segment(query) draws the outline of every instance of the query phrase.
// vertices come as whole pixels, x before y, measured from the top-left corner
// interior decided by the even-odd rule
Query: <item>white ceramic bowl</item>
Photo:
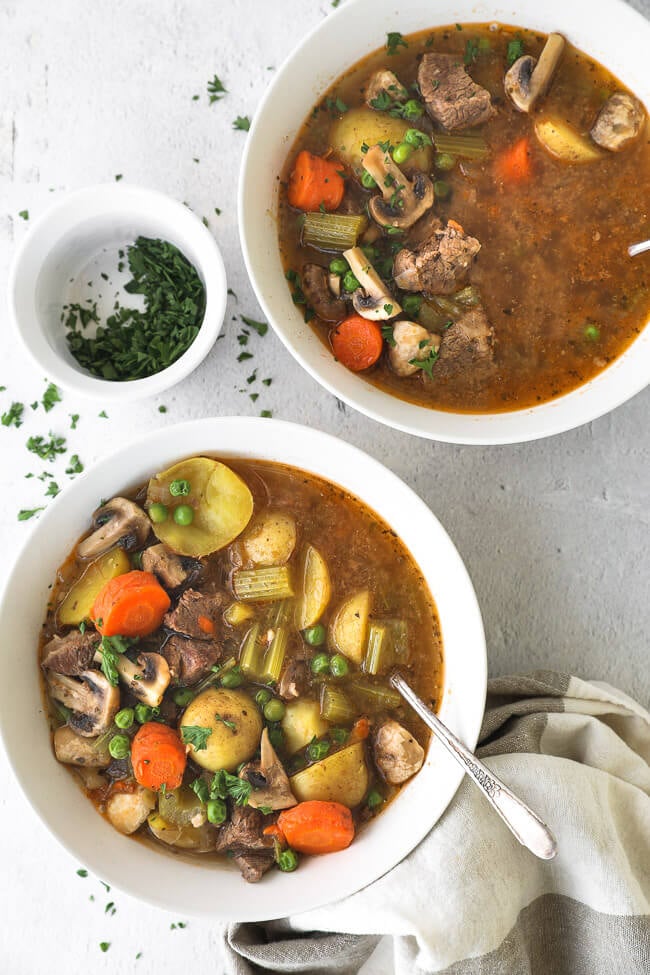
[[[647,51],[650,44],[650,23],[620,0],[600,0],[595,7],[592,0],[545,0],[513,0],[505,3],[468,0],[403,0],[398,4],[385,0],[347,0],[299,45],[275,77],[255,115],[242,162],[239,196],[240,231],[245,262],[259,301],[279,337],[301,365],[330,392],[375,420],[415,435],[442,441],[479,444],[498,444],[532,440],[570,429],[608,412],[642,389],[650,380],[650,329],[646,327],[630,348],[605,371],[580,388],[553,401],[519,411],[497,414],[461,414],[423,408],[386,394],[338,364],[307,324],[292,302],[282,269],[277,242],[278,176],[303,120],[331,83],[362,57],[384,44],[387,31],[409,32],[457,22],[502,22],[544,31],[559,30],[574,44],[608,67],[650,107],[650,73],[647,66]]]
[[[20,339],[44,376],[71,391],[106,402],[127,401],[158,394],[179,382],[200,364],[214,344],[223,322],[227,297],[225,269],[217,243],[198,217],[186,206],[156,191],[121,182],[88,187],[68,194],[33,223],[17,249],[10,272],[8,292],[10,316]],[[101,319],[112,313],[116,289],[129,279],[128,265],[122,273],[117,271],[118,250],[133,242],[138,235],[164,239],[175,245],[195,267],[206,289],[206,308],[198,336],[184,354],[169,367],[150,377],[122,382],[99,379],[80,366],[69,351],[61,318],[62,306],[72,300],[83,304],[86,297],[97,299]],[[142,306],[139,296],[122,293],[119,299],[124,306]],[[102,273],[109,275],[112,287],[100,277]]]
[[[452,799],[463,774],[437,741],[431,745],[423,769],[381,816],[367,826],[347,850],[336,855],[306,859],[295,874],[270,873],[258,885],[247,885],[231,863],[173,856],[118,834],[84,797],[71,775],[54,760],[38,682],[37,645],[53,574],[87,524],[96,501],[144,481],[152,473],[189,454],[211,451],[226,456],[279,460],[328,478],[362,498],[397,531],[416,559],[436,601],[442,628],[445,660],[441,718],[471,747],[475,746],[483,714],[486,682],[486,655],[481,616],[469,577],[457,552],[441,525],[420,499],[391,472],[359,450],[335,438],[306,427],[260,418],[225,418],[196,421],[162,430],[124,448],[74,481],[37,521],[16,563],[0,603],[0,631],[2,635],[2,680],[0,684],[0,729],[11,764],[28,800],[54,836],[81,862],[102,879],[132,895],[185,916],[189,914],[225,920],[261,920],[298,912],[350,895],[393,867],[427,834]]]

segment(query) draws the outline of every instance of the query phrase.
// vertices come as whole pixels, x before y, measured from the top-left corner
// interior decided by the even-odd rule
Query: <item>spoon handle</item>
[[[529,807],[518,798],[454,735],[422,701],[400,674],[392,674],[390,681],[426,724],[433,730],[440,741],[464,768],[520,843],[538,857],[546,860],[554,858],[557,852],[557,844],[550,830]]]

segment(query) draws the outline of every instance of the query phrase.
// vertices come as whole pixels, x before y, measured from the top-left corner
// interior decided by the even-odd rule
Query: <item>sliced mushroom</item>
[[[150,530],[150,522],[145,512],[131,500],[116,496],[93,513],[93,526],[96,530],[78,545],[77,553],[80,558],[91,558],[99,555],[118,545],[129,552],[145,543]]]
[[[424,760],[424,750],[410,732],[394,720],[390,719],[382,723],[377,729],[373,737],[373,755],[376,766],[384,778],[389,784],[398,785],[410,778],[421,768]]]
[[[67,724],[56,729],[53,736],[53,742],[56,759],[60,762],[90,768],[107,768],[112,760],[105,740],[84,737],[76,732]]]
[[[416,362],[426,360],[432,351],[437,352],[441,343],[440,336],[428,332],[425,328],[418,324],[410,321],[401,320],[393,327],[393,337],[395,345],[389,349],[389,362],[396,375],[403,377],[414,375],[421,368]]]
[[[171,680],[170,669],[167,660],[160,654],[152,652],[146,652],[139,655],[135,664],[123,654],[118,654],[115,661],[115,666],[120,678],[137,699],[151,707],[158,707]],[[94,658],[96,662],[101,663],[102,659],[101,650],[96,653]]]
[[[372,108],[378,108],[373,103],[383,94],[388,95],[393,102],[408,99],[408,91],[401,83],[397,77],[392,71],[386,69],[382,69],[373,73],[369,79],[367,84],[365,98],[366,104]]]
[[[268,728],[263,729],[260,744],[260,761],[250,764],[241,770],[240,776],[250,781],[253,787],[248,800],[248,805],[256,809],[265,808],[275,810],[285,809],[297,804],[289,783],[288,777],[269,739]]]
[[[314,263],[306,263],[302,269],[302,287],[308,304],[314,311],[318,318],[328,322],[339,322],[346,316],[346,306],[344,301],[332,295],[329,284],[327,268]]]
[[[95,737],[109,729],[120,704],[120,694],[117,687],[113,687],[103,674],[95,670],[85,670],[76,678],[50,672],[46,676],[51,696],[63,704],[73,712],[68,720],[68,725],[82,737]]]
[[[109,798],[106,804],[106,814],[110,822],[119,832],[128,835],[136,831],[145,821],[150,812],[156,807],[156,797],[153,792],[138,786],[135,791],[130,793],[124,792],[116,793]]]
[[[328,278],[328,286],[330,291],[335,298],[340,298],[341,294],[341,276],[333,273],[329,273]]]
[[[367,319],[374,320],[388,320],[401,313],[402,308],[386,287],[361,248],[355,247],[344,252],[343,256],[347,261],[360,286],[353,294],[353,305],[358,314]]]
[[[536,102],[547,92],[558,65],[566,43],[564,37],[558,33],[550,33],[538,60],[530,55],[524,55],[514,62],[505,75],[504,83],[505,91],[518,110],[528,113]]]
[[[638,136],[641,130],[645,115],[644,110],[640,102],[632,96],[625,92],[615,92],[603,105],[590,132],[592,139],[599,145],[611,151],[619,151]]]
[[[171,589],[175,589],[184,584],[191,574],[191,570],[188,566],[193,560],[179,556],[163,543],[149,546],[142,554],[142,570],[155,574],[164,587]]]
[[[382,226],[403,229],[409,228],[431,208],[434,202],[434,191],[432,181],[423,173],[416,173],[411,182],[388,154],[378,144],[368,149],[363,159],[363,167],[373,178],[381,191],[381,195],[374,196],[368,203],[369,213],[376,222]]]

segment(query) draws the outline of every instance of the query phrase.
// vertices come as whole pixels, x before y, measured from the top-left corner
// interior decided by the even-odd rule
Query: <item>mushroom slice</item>
[[[56,729],[53,736],[53,743],[56,758],[59,762],[89,768],[106,768],[112,761],[105,741],[92,739],[78,734],[67,724]]]
[[[152,652],[146,652],[139,655],[135,664],[122,653],[116,655],[115,666],[120,678],[137,699],[151,707],[158,707],[171,680],[170,668],[167,660],[160,654]],[[101,649],[95,655],[94,660],[98,663],[102,663]]]
[[[156,797],[152,791],[139,787],[134,791],[129,793],[125,792],[116,793],[109,798],[106,804],[106,815],[113,826],[121,833],[129,835],[137,830],[145,821],[151,811],[156,807]]]
[[[396,375],[403,377],[414,375],[422,367],[416,363],[426,360],[432,352],[437,352],[441,344],[440,336],[428,332],[422,325],[409,321],[401,320],[393,327],[393,338],[395,345],[389,349],[389,362]]]
[[[375,221],[382,226],[403,229],[409,228],[431,208],[434,202],[434,191],[432,181],[423,173],[416,173],[411,181],[406,177],[387,152],[383,151],[378,144],[368,149],[363,159],[363,167],[374,179],[381,191],[381,195],[373,196],[368,205],[370,214]]]
[[[627,92],[615,92],[603,105],[590,132],[592,139],[599,145],[611,151],[618,151],[637,137],[641,130],[645,114],[641,103]]]
[[[421,768],[424,760],[424,750],[410,732],[394,720],[390,719],[382,723],[377,729],[374,735],[372,744],[374,761],[383,778],[391,785],[398,785],[410,778]]]
[[[547,92],[558,65],[566,43],[564,37],[558,33],[550,33],[538,60],[530,55],[525,55],[516,60],[507,72],[504,79],[504,89],[518,110],[528,113],[536,102]]]
[[[366,89],[365,98],[366,103],[370,108],[379,109],[379,105],[375,104],[382,95],[388,96],[392,102],[406,100],[408,97],[408,91],[401,83],[397,77],[392,71],[386,69],[382,69],[373,73],[368,80]]]
[[[269,808],[275,811],[288,808],[298,803],[291,789],[288,777],[269,739],[268,728],[263,729],[260,744],[260,763],[252,763],[240,773],[241,777],[249,778],[253,787],[248,800],[248,805],[254,808]]]
[[[47,681],[51,696],[73,711],[67,723],[75,732],[84,737],[95,737],[109,729],[120,704],[120,694],[117,687],[113,687],[103,674],[95,670],[85,670],[76,678],[70,677],[52,672],[47,673]]]
[[[360,286],[353,294],[353,305],[358,314],[367,319],[374,320],[387,320],[394,317],[402,312],[402,308],[386,287],[361,248],[355,247],[344,252],[343,256],[347,261]]]
[[[131,500],[116,496],[93,513],[93,522],[94,532],[77,546],[78,557],[86,559],[97,556],[117,545],[129,552],[145,543],[150,530],[150,522],[144,511]]]

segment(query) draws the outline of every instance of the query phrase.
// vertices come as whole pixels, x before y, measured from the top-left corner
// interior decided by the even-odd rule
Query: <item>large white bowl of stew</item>
[[[79,861],[111,885],[174,912],[235,920],[273,918],[348,896],[391,869],[430,831],[455,794],[462,772],[395,696],[387,679],[396,666],[470,748],[476,744],[485,702],[486,656],[481,616],[471,582],[453,543],[426,505],[390,471],[354,447],[319,431],[273,420],[225,418],[184,423],[130,444],[76,480],[36,524],[10,576],[0,605],[4,677],[0,690],[0,726],[10,762],[29,802],[50,831]]]
[[[244,255],[258,297],[270,321],[291,353],[324,387],[370,417],[415,435],[457,443],[506,443],[534,439],[567,430],[611,410],[643,388],[650,377],[649,253],[630,258],[627,246],[649,237],[650,149],[646,106],[650,103],[650,78],[645,64],[650,24],[626,4],[611,0],[599,4],[597,18],[588,2],[432,4],[417,0],[395,5],[374,0],[352,0],[328,17],[299,45],[275,78],[259,108],[247,143],[240,182],[240,224]]]

